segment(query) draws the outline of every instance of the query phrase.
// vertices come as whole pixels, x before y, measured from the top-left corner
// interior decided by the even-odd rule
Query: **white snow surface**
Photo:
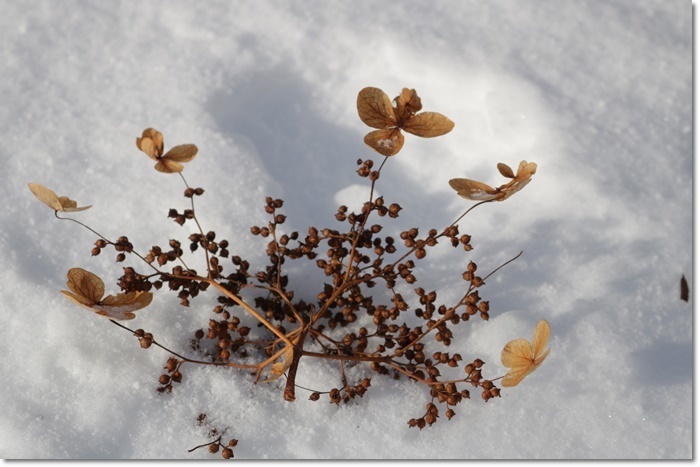
[[[0,457],[20,459],[211,459],[206,450],[186,451],[210,440],[195,419],[202,412],[238,441],[236,459],[689,459],[692,455],[692,304],[678,299],[681,273],[692,283],[692,4],[682,0],[554,0],[320,1],[0,1],[0,162],[1,283],[0,370],[3,400],[0,416]],[[268,220],[262,209],[265,195],[284,198],[288,231],[339,225],[333,217],[339,201],[357,207],[368,193],[367,180],[356,177],[356,159],[382,159],[362,142],[368,128],[357,117],[356,95],[364,86],[380,87],[392,98],[404,87],[416,88],[427,111],[439,111],[455,121],[455,130],[439,139],[423,139],[407,134],[404,149],[384,166],[377,190],[389,201],[403,205],[402,217],[386,229],[445,227],[473,203],[456,196],[446,181],[462,176],[494,185],[503,183],[495,164],[535,161],[539,166],[531,184],[505,202],[482,205],[460,222],[461,232],[471,234],[474,250],[467,255],[446,247],[432,250],[417,272],[419,284],[448,303],[464,289],[461,273],[470,258],[486,272],[523,250],[523,256],[488,280],[480,295],[491,303],[491,321],[471,320],[461,326],[449,351],[486,361],[485,375],[504,375],[499,353],[510,339],[530,338],[538,320],[549,320],[551,356],[517,388],[503,389],[501,398],[484,403],[478,390],[456,408],[457,415],[422,430],[408,427],[407,420],[422,415],[429,396],[421,384],[377,376],[361,365],[350,370],[353,377],[374,376],[367,395],[344,406],[308,401],[302,390],[294,404],[282,400],[282,383],[253,385],[250,375],[224,368],[185,366],[183,382],[168,396],[155,392],[167,353],[157,348],[142,350],[130,334],[62,298],[67,269],[80,266],[104,277],[108,293],[116,293],[121,269],[110,250],[91,258],[95,235],[73,223],[60,221],[26,189],[34,181],[94,208],[71,215],[112,239],[126,234],[139,252],[174,237],[185,242],[193,227],[180,227],[165,216],[169,208],[187,208],[180,177],[158,173],[133,143],[144,128],[155,127],[165,134],[166,146],[194,142],[200,153],[183,172],[191,184],[207,190],[197,201],[201,225],[232,241],[230,251],[263,266],[265,240],[250,235],[249,226]],[[213,293],[196,299],[184,310],[175,295],[164,291],[127,326],[151,331],[158,341],[187,354],[192,333],[212,317]],[[340,386],[337,365],[302,361],[297,384],[324,390]],[[320,288],[293,273],[297,294],[313,300]]]

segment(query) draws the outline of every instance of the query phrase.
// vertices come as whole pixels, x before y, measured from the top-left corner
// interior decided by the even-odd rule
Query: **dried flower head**
[[[486,184],[472,180],[460,178],[450,180],[449,184],[458,194],[464,198],[477,201],[484,201],[491,200],[502,201],[508,198],[526,186],[531,180],[532,175],[536,172],[537,164],[533,162],[521,161],[517,173],[514,174],[512,169],[507,165],[503,163],[498,163],[497,167],[500,173],[504,176],[512,180],[496,189]]]
[[[136,140],[137,147],[151,158],[157,162],[155,169],[164,173],[174,173],[181,172],[184,168],[182,163],[191,161],[197,155],[198,149],[194,144],[186,144],[173,147],[163,156],[164,141],[162,133],[152,128],[148,128],[142,132],[142,136]]]
[[[96,275],[80,268],[71,268],[67,274],[68,280],[67,285],[71,292],[62,289],[61,293],[74,303],[107,318],[119,320],[128,320],[136,318],[133,312],[149,305],[152,299],[152,292],[138,292],[120,293],[115,296],[111,295],[103,298],[105,290],[103,281]]]
[[[42,202],[56,211],[67,212],[76,212],[85,210],[90,208],[92,206],[77,207],[76,201],[64,196],[59,197],[55,192],[37,183],[29,183],[28,185],[33,194]]]
[[[378,129],[367,134],[364,139],[365,143],[384,156],[392,156],[399,152],[405,142],[401,130],[423,137],[434,137],[444,135],[452,130],[454,123],[442,114],[431,112],[418,113],[422,108],[422,103],[415,90],[404,88],[399,96],[394,99],[394,106],[385,92],[377,88],[368,87],[361,90],[358,95],[357,106],[359,117],[366,125]]]
[[[503,379],[502,384],[503,387],[512,387],[516,386],[528,375],[538,368],[545,359],[549,353],[550,349],[545,350],[548,340],[550,332],[550,328],[547,320],[541,320],[536,327],[533,338],[532,346],[527,340],[521,338],[508,342],[502,352],[502,364],[506,367],[510,369]]]

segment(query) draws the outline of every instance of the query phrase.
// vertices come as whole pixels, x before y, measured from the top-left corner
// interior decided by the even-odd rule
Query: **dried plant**
[[[486,362],[471,356],[465,365],[461,353],[449,351],[454,343],[453,329],[476,316],[488,321],[490,314],[489,302],[482,299],[478,291],[490,276],[521,253],[484,276],[477,275],[477,265],[471,260],[460,274],[465,283],[462,294],[446,304],[438,301],[438,293],[417,286],[416,264],[427,257],[429,249],[444,241],[468,253],[472,248],[470,236],[459,232],[458,222],[475,207],[493,201],[504,201],[529,183],[538,166],[522,160],[516,173],[508,166],[499,162],[497,170],[511,181],[497,188],[467,179],[453,179],[448,182],[463,198],[480,201],[443,229],[430,228],[422,236],[417,226],[402,232],[398,238],[380,235],[386,222],[399,217],[401,206],[375,196],[375,189],[388,158],[398,153],[404,145],[402,130],[421,137],[436,137],[450,132],[455,124],[440,113],[420,112],[423,105],[415,90],[404,89],[392,102],[381,89],[367,87],[358,93],[357,108],[360,119],[375,130],[365,136],[365,143],[384,157],[377,169],[372,159],[358,160],[358,176],[369,180],[369,196],[359,212],[350,212],[346,206],[340,206],[334,218],[345,227],[309,228],[306,234],[281,232],[286,220],[281,199],[266,197],[264,209],[271,220],[251,228],[252,235],[264,238],[268,265],[255,267],[232,251],[229,241],[203,229],[196,215],[195,201],[205,190],[191,187],[182,174],[183,163],[193,160],[199,150],[192,144],[177,145],[164,154],[164,135],[150,127],[135,141],[138,148],[156,162],[156,171],[180,175],[190,206],[181,212],[171,208],[167,217],[194,230],[187,237],[190,253],[203,252],[203,273],[189,266],[180,240],[171,239],[140,254],[124,235],[113,242],[74,218],[57,215],[83,210],[73,201],[37,184],[29,184],[31,191],[61,219],[75,222],[99,236],[91,251],[94,256],[113,246],[118,263],[133,255],[137,265],[124,267],[118,281],[121,293],[106,296],[103,280],[80,267],[68,270],[68,291],[61,291],[69,300],[106,318],[134,335],[143,348],[159,347],[171,354],[159,379],[158,392],[168,393],[184,379],[181,370],[186,363],[222,366],[254,373],[253,383],[273,381],[285,375],[283,399],[293,402],[297,396],[296,376],[301,358],[338,366],[338,382],[335,388],[310,388],[310,400],[320,400],[322,395],[335,405],[366,395],[374,374],[415,382],[425,386],[429,403],[417,403],[426,410],[407,423],[421,429],[436,422],[441,412],[450,420],[455,414],[455,407],[470,396],[470,390],[479,389],[484,400],[500,396],[499,379],[504,387],[517,385],[543,362],[550,328],[546,321],[538,323],[532,344],[522,338],[509,342],[502,351],[502,364],[510,370],[504,377],[493,373],[485,378]],[[143,329],[133,330],[116,321],[135,319],[135,312],[149,305],[154,293],[167,290],[176,293],[183,307],[204,292],[216,294],[218,304],[211,311],[207,325],[194,331],[189,358],[168,348]],[[299,296],[290,287],[286,266],[293,261],[311,262],[326,275],[315,297]],[[232,446],[224,446],[220,438],[205,445],[214,453],[221,447],[232,458]],[[348,377],[347,367],[362,365],[367,369],[357,381]],[[406,283],[416,293],[417,305],[398,291]],[[258,326],[244,326],[245,316],[257,320]]]

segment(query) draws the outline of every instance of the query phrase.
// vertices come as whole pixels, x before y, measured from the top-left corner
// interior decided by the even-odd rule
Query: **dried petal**
[[[172,148],[161,158],[166,159],[177,162],[188,162],[195,158],[197,154],[198,150],[197,146],[193,144],[186,144],[182,145],[179,145]]]
[[[531,365],[533,358],[533,349],[531,343],[525,339],[520,338],[511,341],[507,343],[502,352],[501,360],[503,365],[508,368],[516,369],[520,369]]]
[[[120,293],[115,296],[109,295],[102,300],[104,293],[104,283],[98,276],[80,268],[69,269],[67,286],[72,292],[62,290],[61,293],[74,303],[98,314],[112,319],[123,320],[129,320],[135,318],[133,312],[149,305],[152,300],[152,292],[138,292]]]
[[[97,276],[90,272],[80,268],[73,268],[68,271],[67,276],[68,278],[67,287],[76,294],[93,303],[98,303],[103,297],[105,290],[103,281]]]
[[[404,118],[411,114],[414,114],[418,112],[422,109],[422,105],[421,100],[414,89],[403,88],[402,93],[393,100],[396,102],[396,114],[398,118]]]
[[[412,117],[401,127],[406,131],[415,135],[423,137],[435,137],[443,135],[451,131],[454,127],[454,123],[442,114],[434,112],[423,112]]]
[[[284,356],[284,362],[278,362],[273,364],[270,370],[270,376],[262,382],[269,382],[273,381],[277,379],[281,376],[288,370],[292,363],[293,359],[293,347],[288,346],[285,351]]]
[[[28,185],[33,194],[41,201],[48,206],[56,211],[67,212],[76,212],[85,210],[90,208],[92,206],[78,207],[76,202],[67,197],[58,197],[55,192],[39,184],[33,183],[29,183]]]
[[[457,179],[451,179],[449,182],[450,186],[462,197],[467,199],[479,201],[494,200],[505,195],[492,187],[483,183],[467,179],[459,178]]]
[[[501,188],[506,195],[498,201],[503,201],[524,188],[528,184],[530,183],[531,179],[521,180],[517,180],[517,178],[513,181],[508,184],[502,187]]]
[[[396,126],[396,121],[394,113],[394,109],[388,96],[382,90],[372,87],[366,87],[360,91],[358,95],[357,104],[358,114],[361,120],[367,125],[373,128],[382,129]]]
[[[155,160],[162,155],[164,142],[162,133],[152,128],[144,130],[141,137],[136,140],[137,147],[151,158]]]
[[[499,171],[504,177],[511,178],[515,178],[515,175],[512,169],[507,165],[503,163],[499,163],[498,162],[497,167]]]
[[[517,386],[524,378],[538,368],[549,354],[550,349],[544,351],[547,344],[550,332],[550,327],[546,320],[541,320],[538,324],[534,333],[532,346],[527,340],[521,338],[509,342],[503,349],[501,358],[504,366],[510,369],[503,379],[502,384],[505,387]]]
[[[384,156],[392,156],[399,152],[404,143],[404,138],[402,133],[397,129],[385,129],[383,130],[376,130],[367,134],[364,139],[365,144],[366,144]]]
[[[128,320],[136,318],[133,312],[146,307],[151,303],[153,296],[151,292],[133,291],[125,294],[121,292],[115,296],[111,295],[107,296],[101,303],[92,308],[98,312],[96,313],[113,319],[122,320]]]
[[[536,173],[537,164],[533,162],[528,163],[525,161],[521,161],[517,173],[516,178],[521,179],[529,178]]]

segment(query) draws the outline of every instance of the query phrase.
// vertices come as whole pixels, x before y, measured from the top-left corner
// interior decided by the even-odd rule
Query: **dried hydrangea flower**
[[[28,185],[33,194],[42,202],[56,211],[65,212],[76,212],[85,210],[90,208],[92,206],[77,207],[76,201],[64,196],[59,197],[55,192],[37,183],[29,183]]]
[[[68,279],[67,286],[71,291],[62,290],[61,293],[74,303],[109,319],[124,320],[130,320],[135,318],[134,311],[144,308],[152,302],[152,292],[135,291],[103,297],[105,290],[103,281],[96,275],[80,268],[71,268],[67,275]]]
[[[194,144],[186,144],[173,147],[167,153],[163,155],[164,142],[162,133],[152,128],[148,128],[142,132],[142,136],[136,140],[137,147],[152,159],[157,162],[155,169],[164,173],[177,173],[182,171],[184,167],[182,163],[191,161],[197,155],[198,149]]]
[[[536,172],[537,164],[533,162],[521,161],[517,173],[514,174],[512,169],[507,165],[503,163],[499,163],[497,167],[500,173],[504,176],[512,180],[496,189],[484,183],[472,180],[462,178],[450,179],[449,184],[458,194],[464,198],[476,201],[485,201],[489,200],[502,201],[508,198],[519,191],[527,185],[531,180],[532,175]]]
[[[422,103],[415,90],[404,88],[399,96],[394,99],[395,106],[390,102],[388,95],[378,88],[366,87],[358,93],[357,106],[359,117],[366,125],[378,129],[367,134],[364,139],[365,143],[384,156],[392,156],[399,152],[404,143],[404,137],[401,130],[423,137],[434,137],[444,135],[453,129],[454,123],[442,114],[434,112],[416,113],[422,109]]]
[[[532,344],[526,340],[521,338],[509,342],[503,349],[501,358],[503,365],[509,369],[502,382],[502,387],[512,387],[516,386],[528,375],[540,366],[548,355],[551,349],[545,351],[550,333],[550,328],[547,320],[541,320],[536,327],[533,338]]]

